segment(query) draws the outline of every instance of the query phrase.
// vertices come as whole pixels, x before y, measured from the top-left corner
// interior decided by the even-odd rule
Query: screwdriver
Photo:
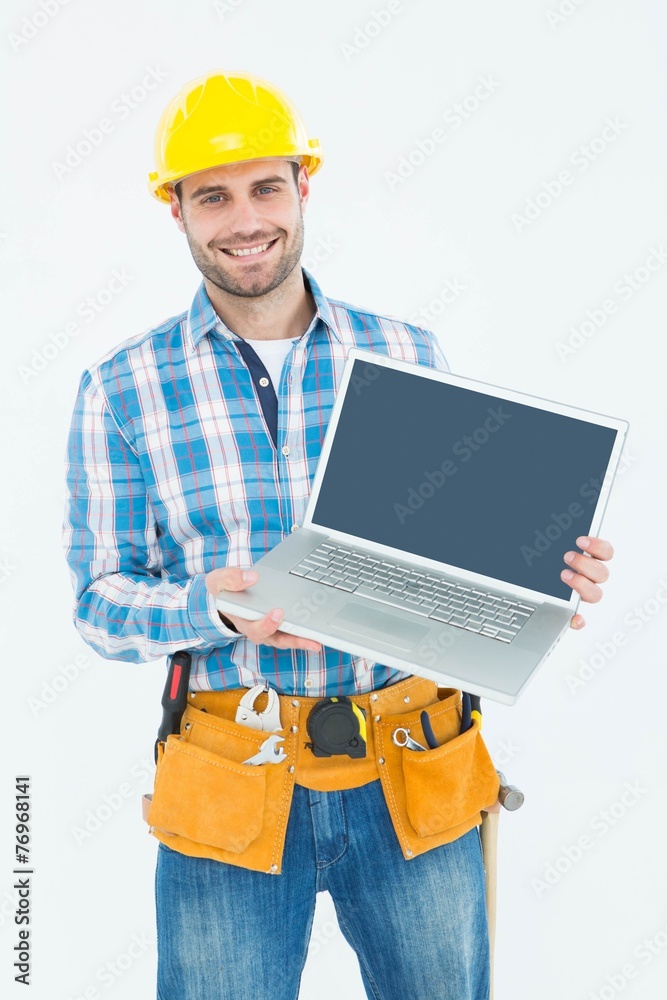
[[[188,685],[191,663],[191,655],[185,651],[177,651],[172,657],[161,701],[163,715],[154,748],[154,757],[157,764],[158,750],[158,744],[166,739],[169,734],[174,734],[180,732],[180,722],[187,700]]]

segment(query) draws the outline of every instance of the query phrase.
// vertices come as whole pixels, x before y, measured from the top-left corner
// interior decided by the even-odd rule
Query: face
[[[230,294],[245,297],[260,297],[279,286],[298,264],[303,250],[304,235],[302,211],[307,202],[309,191],[307,168],[301,167],[296,187],[291,164],[287,160],[248,161],[212,168],[184,178],[181,187],[182,206],[174,191],[170,190],[171,211],[179,227],[186,235],[193,258],[199,270],[213,285]],[[259,252],[237,253],[258,248]]]

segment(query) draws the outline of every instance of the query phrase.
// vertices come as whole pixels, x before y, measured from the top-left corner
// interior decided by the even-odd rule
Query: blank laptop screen
[[[565,551],[576,549],[575,538],[588,533],[617,433],[614,429],[362,361],[355,361],[313,517],[315,524],[567,600],[573,591],[560,579]]]

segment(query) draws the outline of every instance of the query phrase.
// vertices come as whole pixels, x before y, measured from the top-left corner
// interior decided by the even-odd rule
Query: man
[[[221,749],[192,738],[190,721],[166,742],[155,790],[176,810],[164,829],[150,828],[160,840],[156,876],[158,943],[158,1000],[295,998],[306,957],[317,891],[331,892],[342,933],[356,952],[367,997],[485,1000],[489,992],[488,932],[484,902],[484,873],[477,828],[481,800],[410,861],[399,849],[374,759],[362,782],[338,780],[366,762],[320,757],[329,784],[319,786],[296,773],[288,794],[289,822],[275,863],[264,868],[250,861],[249,847],[228,843],[232,823],[245,846],[253,793],[266,778],[266,811],[274,764],[249,768],[232,743],[250,732],[229,710],[252,686],[268,681],[285,707],[305,714],[327,697],[410,702],[411,676],[279,630],[284,609],[276,608],[258,622],[217,613],[214,596],[221,590],[242,590],[254,581],[243,572],[300,524],[347,350],[355,344],[448,371],[437,337],[424,329],[329,299],[299,263],[303,247],[303,213],[322,154],[288,99],[267,81],[217,72],[186,85],[164,112],[156,136],[157,171],[150,175],[150,191],[169,206],[203,278],[189,311],[121,344],[82,375],[68,451],[69,502],[64,535],[76,593],[75,623],[84,639],[103,656],[140,662],[187,650],[193,657],[187,718],[227,741]],[[583,553],[566,553],[563,577],[587,602],[599,601],[613,549],[603,539],[579,538]],[[238,777],[242,807],[234,820],[232,796],[203,788],[208,778],[169,778],[180,740],[197,767],[211,766],[210,781]],[[429,691],[428,706],[437,701],[429,682],[418,679],[411,693]],[[212,833],[199,835],[201,816],[208,810]]]

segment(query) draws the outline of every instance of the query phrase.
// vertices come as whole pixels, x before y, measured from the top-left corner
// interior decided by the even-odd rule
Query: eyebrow
[[[198,188],[191,194],[190,199],[193,200],[205,194],[215,193],[229,190],[225,185],[219,184],[211,186],[202,186]],[[284,178],[277,175],[252,182],[252,187],[270,183],[279,183],[286,184],[289,182]]]

